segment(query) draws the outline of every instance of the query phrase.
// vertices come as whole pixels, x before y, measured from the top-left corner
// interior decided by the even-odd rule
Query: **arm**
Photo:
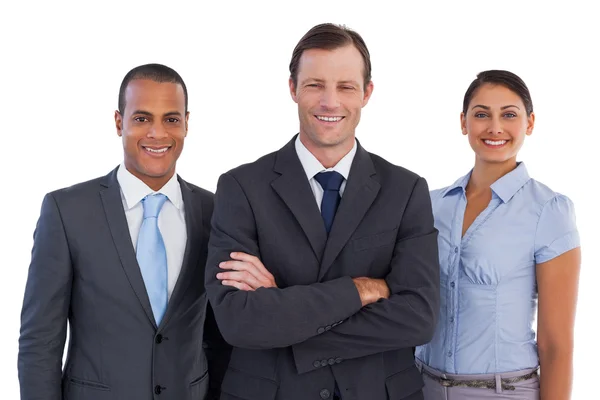
[[[537,340],[540,365],[540,398],[544,400],[565,400],[570,398],[572,383],[574,324],[581,257],[574,207],[570,199],[562,195],[558,195],[545,204],[539,219],[535,242],[536,275],[538,294],[538,317]]]
[[[34,235],[34,243],[21,316],[21,329],[19,341],[18,369],[19,373],[21,400],[62,400],[61,377],[62,358],[66,339],[67,319],[70,302],[72,278],[72,268],[68,244],[60,214],[54,197],[49,193],[44,199],[39,220]]]
[[[208,362],[209,380],[209,388],[207,400],[215,400],[219,399],[221,386],[224,376],[228,366],[231,353],[231,347],[223,338],[217,326],[213,311],[209,303],[207,301],[205,324],[204,328],[203,347]]]
[[[434,227],[431,203],[426,182],[422,177],[417,181],[407,205],[400,226],[389,273],[386,279],[391,295],[388,299],[384,299],[365,307],[360,311],[322,335],[315,337],[292,346],[297,369],[301,374],[318,368],[313,365],[315,360],[342,359],[352,359],[392,350],[414,347],[428,342],[433,336],[439,310],[440,284],[437,238],[437,231]]]
[[[537,338],[541,372],[540,379],[540,398],[544,400],[564,400],[570,398],[572,383],[574,328],[581,254],[578,247],[544,263],[537,265],[536,269],[539,299]],[[555,295],[560,292],[560,296]]]
[[[229,174],[223,174],[219,180],[215,198],[215,207],[212,218],[212,231],[210,236],[206,269],[206,290],[219,327],[224,338],[234,346],[255,349],[267,349],[291,346],[323,332],[320,328],[340,321],[357,312],[362,306],[360,296],[351,278],[345,277],[322,283],[284,288],[268,287],[261,287],[254,291],[240,290],[232,286],[222,284],[217,278],[217,274],[223,271],[218,267],[221,262],[230,260],[230,254],[234,251],[259,256],[259,249],[256,224],[251,207],[239,183]]]

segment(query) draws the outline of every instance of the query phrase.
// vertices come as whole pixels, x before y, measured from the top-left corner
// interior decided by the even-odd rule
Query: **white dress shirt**
[[[328,171],[335,171],[341,174],[344,178],[340,188],[340,196],[342,196],[348,179],[351,167],[357,148],[356,140],[354,140],[354,144],[351,150],[332,168],[325,168],[309,150],[304,145],[300,140],[300,135],[298,135],[294,145],[298,156],[309,181],[312,190],[320,210],[324,191],[318,181],[314,178],[317,173]]]
[[[187,239],[184,205],[180,185],[175,174],[158,192],[154,191],[143,182],[127,170],[122,163],[117,172],[117,179],[121,188],[121,195],[134,251],[137,249],[137,240],[143,219],[143,207],[141,200],[149,194],[160,193],[169,198],[164,204],[158,216],[158,226],[162,236],[166,251],[168,275],[168,298],[170,298],[181,270]]]

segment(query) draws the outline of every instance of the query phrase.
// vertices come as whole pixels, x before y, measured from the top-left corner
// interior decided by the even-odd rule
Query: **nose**
[[[339,102],[337,90],[334,88],[325,88],[322,92],[320,102],[320,106],[324,109],[331,110],[335,109],[339,107]]]
[[[160,139],[168,136],[165,128],[161,122],[156,122],[151,125],[147,135],[150,138]]]
[[[488,127],[488,133],[495,135],[503,133],[503,129],[502,124],[499,118],[493,118],[490,123]]]

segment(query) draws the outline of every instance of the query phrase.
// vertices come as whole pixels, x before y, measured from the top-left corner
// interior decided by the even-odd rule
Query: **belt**
[[[496,380],[457,380],[440,377],[435,375],[423,368],[422,372],[445,387],[466,387],[481,388],[496,389]],[[503,390],[515,390],[515,388],[512,384],[534,378],[537,376],[537,370],[524,375],[511,378],[501,378],[501,386]]]

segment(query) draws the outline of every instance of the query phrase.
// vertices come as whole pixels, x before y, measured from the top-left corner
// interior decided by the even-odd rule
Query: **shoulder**
[[[99,191],[104,188],[109,176],[105,176],[93,179],[49,192],[47,195],[53,198],[58,203],[73,201],[77,201],[88,196],[97,196]]]
[[[383,182],[398,183],[415,185],[419,179],[425,179],[416,173],[408,169],[398,165],[396,165],[373,153],[368,153],[372,161],[377,174],[381,176]]]

